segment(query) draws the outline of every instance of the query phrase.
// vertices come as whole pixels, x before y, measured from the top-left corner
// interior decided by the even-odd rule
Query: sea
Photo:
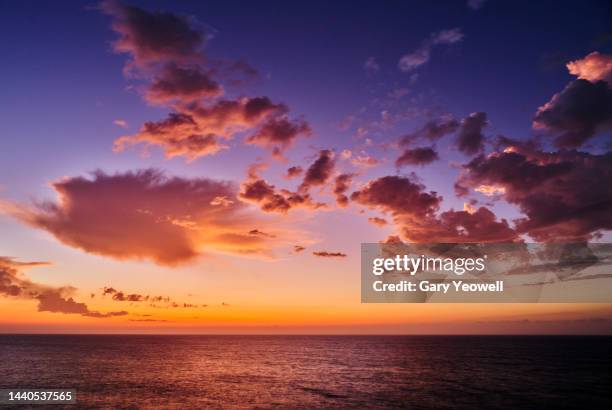
[[[73,335],[0,335],[0,389],[51,388],[76,389],[77,403],[66,408],[155,408],[173,409],[230,408],[343,408],[369,409],[384,408],[434,409],[612,409],[612,337],[560,336],[205,336]]]

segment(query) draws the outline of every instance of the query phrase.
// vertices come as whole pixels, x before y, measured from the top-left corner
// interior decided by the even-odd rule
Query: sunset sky
[[[563,242],[612,240],[612,12],[605,2],[537,2],[472,0],[441,2],[187,2],[154,1],[114,2],[3,2],[0,6],[0,82],[0,332],[206,333],[612,333],[612,304],[360,304],[360,243],[399,239],[411,242]]]

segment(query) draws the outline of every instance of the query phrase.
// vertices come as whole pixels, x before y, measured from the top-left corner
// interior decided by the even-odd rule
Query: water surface
[[[612,392],[609,380],[612,367],[612,337],[434,336],[148,336],[0,335],[0,388],[77,388],[78,408],[94,407],[191,408],[213,407],[352,408],[479,408],[483,409],[540,408],[612,408]]]

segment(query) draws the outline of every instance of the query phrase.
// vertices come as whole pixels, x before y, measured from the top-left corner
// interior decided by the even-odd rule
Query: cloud
[[[517,232],[527,233],[536,240],[544,242],[557,241],[580,241],[594,238],[602,231],[612,229],[612,192],[606,183],[612,176],[612,153],[597,155],[574,151],[545,152],[537,150],[529,150],[519,147],[513,147],[504,151],[476,157],[466,165],[456,185],[460,194],[486,186],[496,187],[497,192],[507,201],[518,206],[525,216],[515,221]]]
[[[112,299],[116,301],[140,302],[147,301],[150,297],[138,294],[126,294],[120,291],[112,295]]]
[[[451,210],[443,212],[437,217],[430,216],[422,219],[410,217],[406,218],[399,218],[402,225],[402,232],[404,237],[415,242],[457,243],[504,242],[515,242],[518,238],[518,234],[509,224],[506,219],[498,220],[493,212],[487,208],[481,207],[476,210],[463,210],[459,211]]]
[[[412,71],[425,64],[429,61],[431,52],[431,46],[420,48],[413,52],[405,55],[401,57],[399,61],[398,66],[401,71],[406,72]]]
[[[258,229],[253,229],[248,232],[249,235],[260,236],[268,238],[275,238],[276,236],[276,235],[266,232],[262,231]]]
[[[260,205],[261,209],[266,212],[274,212],[285,213],[293,207],[287,198],[276,191],[275,186],[270,184],[261,178],[244,182],[241,189],[240,198],[247,202]]]
[[[506,193],[505,192],[505,188],[501,186],[489,185],[481,185],[475,188],[474,187],[474,191],[478,192],[486,196],[494,196],[502,194]]]
[[[412,178],[397,176],[385,176],[369,182],[363,189],[352,193],[351,200],[371,208],[379,208],[394,215],[409,214],[422,217],[433,213],[437,210],[442,199],[436,192],[424,192],[425,187]]]
[[[464,153],[469,155],[473,155],[483,150],[484,146],[483,145],[485,138],[482,131],[488,124],[486,112],[474,112],[462,120],[458,131],[457,140],[457,148]]]
[[[113,17],[112,29],[119,35],[119,39],[114,42],[113,47],[116,52],[129,54],[132,60],[130,64],[142,68],[161,62],[170,61],[174,62],[193,63],[201,60],[201,52],[205,42],[207,34],[199,23],[192,17],[180,16],[166,12],[151,12],[134,6],[126,5],[117,1],[110,0],[102,2],[100,7],[103,12]]]
[[[305,250],[306,248],[304,246],[298,245],[294,245],[293,250],[294,253],[299,253]]]
[[[351,159],[351,164],[354,166],[358,168],[365,169],[373,167],[379,165],[380,161],[374,157],[366,154],[362,154],[364,155],[359,155]]]
[[[319,155],[306,171],[304,178],[299,188],[299,192],[307,192],[312,186],[320,186],[326,183],[332,175],[335,166],[334,153],[330,150],[327,149],[319,151]]]
[[[192,116],[198,125],[206,132],[220,135],[229,138],[237,132],[244,131],[262,123],[266,119],[273,115],[283,115],[289,110],[284,104],[274,103],[267,97],[244,97],[234,100],[220,100],[211,105],[193,104],[185,107],[184,110]]]
[[[241,185],[239,196],[244,202],[255,204],[259,206],[264,212],[272,212],[284,214],[295,208],[310,209],[314,210],[327,207],[326,204],[314,201],[308,191],[311,186],[315,186],[323,184],[330,177],[333,170],[333,152],[326,150],[321,150],[317,159],[309,168],[297,192],[286,189],[278,189],[273,185],[268,182],[259,175],[260,171],[268,167],[266,163],[255,163],[249,167],[248,177]],[[332,161],[330,169],[330,161]]]
[[[611,85],[612,85],[612,56],[610,55],[601,54],[598,52],[592,52],[582,59],[569,62],[566,66],[570,74],[574,75],[580,79],[587,80],[591,82],[604,81]]]
[[[448,45],[457,43],[463,40],[464,36],[463,32],[458,28],[452,28],[454,29],[443,30],[432,34],[431,39],[431,45],[437,45],[444,44]]]
[[[435,161],[439,159],[438,153],[431,147],[420,147],[422,148],[407,149],[403,152],[401,156],[397,159],[395,163],[397,167],[402,167],[408,165],[425,165]]]
[[[377,73],[380,69],[380,64],[376,61],[375,57],[371,56],[365,61],[364,66],[363,66],[365,71],[369,74],[373,74]]]
[[[533,120],[534,128],[543,130],[555,137],[554,144],[559,148],[575,148],[579,147],[599,133],[612,130],[612,90],[609,84],[603,81],[591,82],[587,80],[579,79],[568,84],[565,89],[553,96],[551,100],[537,110]]]
[[[348,256],[345,253],[339,252],[337,252],[319,251],[315,251],[311,254],[318,257],[331,258],[344,258]]]
[[[426,139],[432,141],[436,141],[445,136],[446,135],[454,133],[459,129],[461,123],[452,116],[448,115],[443,115],[443,116],[427,122],[418,130],[410,134],[406,135],[400,139],[400,145],[404,145],[407,146],[420,139]]]
[[[129,321],[134,322],[168,322],[168,320],[158,319],[154,319],[147,318],[143,319],[129,319]]]
[[[554,95],[549,102],[538,108],[533,120],[534,128],[543,130],[554,137],[554,144],[559,148],[577,148],[598,134],[612,130],[612,56],[593,52],[582,59],[569,62],[567,66],[570,73],[579,78],[571,82],[560,92]]]
[[[283,189],[277,190],[275,186],[270,184],[256,174],[251,174],[247,180],[241,184],[240,197],[243,201],[257,205],[265,212],[286,213],[292,209],[297,208],[317,209],[325,206],[325,204],[315,202],[308,193],[298,193]]]
[[[489,210],[483,207],[474,213],[450,210],[437,215],[442,199],[435,191],[425,192],[425,186],[415,181],[415,177],[385,176],[369,182],[362,190],[354,192],[351,196],[352,200],[360,204],[391,214],[394,224],[399,227],[403,237],[414,242],[500,242],[516,240],[517,233],[511,228],[506,220],[497,220],[494,214]]]
[[[45,202],[32,206],[16,205],[4,210],[31,226],[48,231],[64,244],[92,253],[120,259],[147,259],[163,265],[173,265],[188,261],[205,251],[229,252],[240,254],[265,253],[268,249],[263,238],[245,234],[245,225],[252,225],[255,221],[253,216],[245,212],[245,205],[237,200],[222,206],[215,202],[218,197],[235,198],[237,190],[233,184],[204,178],[190,179],[166,176],[159,171],[151,169],[109,175],[101,171],[94,172],[91,178],[77,177],[63,179],[52,184],[59,198],[57,202]]]
[[[368,221],[377,226],[381,227],[387,225],[388,223],[386,219],[378,217],[370,217],[369,216]]]
[[[102,313],[90,310],[85,303],[76,302],[71,296],[75,289],[69,286],[63,287],[54,287],[33,282],[26,278],[20,270],[48,264],[43,262],[18,262],[11,258],[5,257],[0,257],[0,295],[28,300],[38,300],[37,310],[40,312],[47,312],[69,314],[77,314],[88,317],[101,318],[119,316],[126,316],[128,312],[122,311]]]
[[[168,62],[147,88],[144,95],[145,100],[153,104],[164,104],[179,101],[183,103],[189,103],[204,98],[211,98],[219,96],[223,94],[223,90],[222,86],[212,79],[210,73],[205,72],[200,66],[192,66],[182,67]]]
[[[157,308],[168,308],[185,307],[183,308],[197,307],[197,305],[181,302],[177,302],[166,296],[153,296],[136,293],[130,293],[118,290],[112,287],[104,287],[101,292],[101,296],[111,295],[111,299],[116,302],[143,303],[147,303],[149,306]],[[142,315],[146,317],[151,315]]]
[[[427,63],[430,59],[434,47],[440,45],[450,45],[463,41],[464,35],[459,27],[432,33],[428,39],[424,40],[418,49],[401,57],[398,64],[399,71],[408,72],[413,71]]]
[[[221,143],[217,135],[203,132],[192,116],[186,114],[174,113],[170,113],[166,119],[155,122],[146,122],[137,134],[123,136],[115,140],[113,148],[114,152],[119,152],[123,151],[128,147],[138,144],[153,145],[158,145],[162,147],[167,158],[172,158],[178,156],[185,156],[189,162],[203,156],[212,155],[229,147]]]
[[[249,136],[246,140],[247,144],[257,145],[264,147],[271,148],[276,155],[282,154],[291,146],[298,137],[311,135],[312,131],[308,123],[302,120],[291,120],[285,116],[270,118],[264,122],[258,130],[254,134]]]
[[[293,166],[289,168],[288,167],[285,177],[288,179],[295,178],[301,176],[303,173],[303,168],[299,166]]]
[[[286,111],[286,107],[280,104],[275,104],[266,97],[246,98],[235,100],[220,100],[211,105],[205,106],[194,104],[184,107],[181,113],[170,113],[165,120],[154,122],[146,122],[137,134],[123,136],[114,141],[114,151],[123,151],[128,147],[136,144],[155,145],[163,147],[166,157],[184,156],[189,160],[193,160],[199,157],[214,154],[228,147],[219,141],[231,139],[235,133],[257,126],[267,117],[273,113]]]
[[[349,199],[345,194],[345,193],[349,188],[352,182],[352,178],[356,175],[354,174],[341,174],[336,177],[334,181],[334,189],[333,191],[336,196],[336,201],[340,207],[345,207],[348,205]]]
[[[257,71],[244,61],[229,61],[213,59],[203,54],[203,49],[209,34],[205,28],[193,18],[164,12],[153,12],[111,0],[103,2],[100,7],[103,12],[113,17],[112,29],[119,34],[119,38],[114,44],[114,51],[130,55],[125,72],[146,83],[142,96],[148,103],[164,106],[172,110],[166,119],[145,123],[136,134],[120,136],[114,143],[114,151],[120,152],[134,145],[143,144],[146,149],[152,146],[161,147],[167,158],[181,156],[191,161],[204,156],[213,155],[230,147],[221,141],[232,139],[236,133],[252,132],[245,142],[272,149],[275,155],[281,155],[300,135],[311,135],[310,125],[302,119],[293,120],[288,117],[288,108],[284,104],[274,103],[267,97],[241,97],[233,99],[221,99],[225,91],[221,80],[232,86],[239,86],[257,75]]]
[[[122,119],[117,119],[113,121],[113,125],[114,124],[122,128],[127,128],[128,126],[128,122]]]

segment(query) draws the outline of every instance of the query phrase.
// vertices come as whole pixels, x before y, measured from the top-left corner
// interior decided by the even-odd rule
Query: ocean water
[[[570,408],[591,409],[612,409],[612,337],[434,336],[93,336],[49,335],[0,335],[0,388],[76,388],[79,408],[399,408],[427,409],[431,408],[492,409]]]

